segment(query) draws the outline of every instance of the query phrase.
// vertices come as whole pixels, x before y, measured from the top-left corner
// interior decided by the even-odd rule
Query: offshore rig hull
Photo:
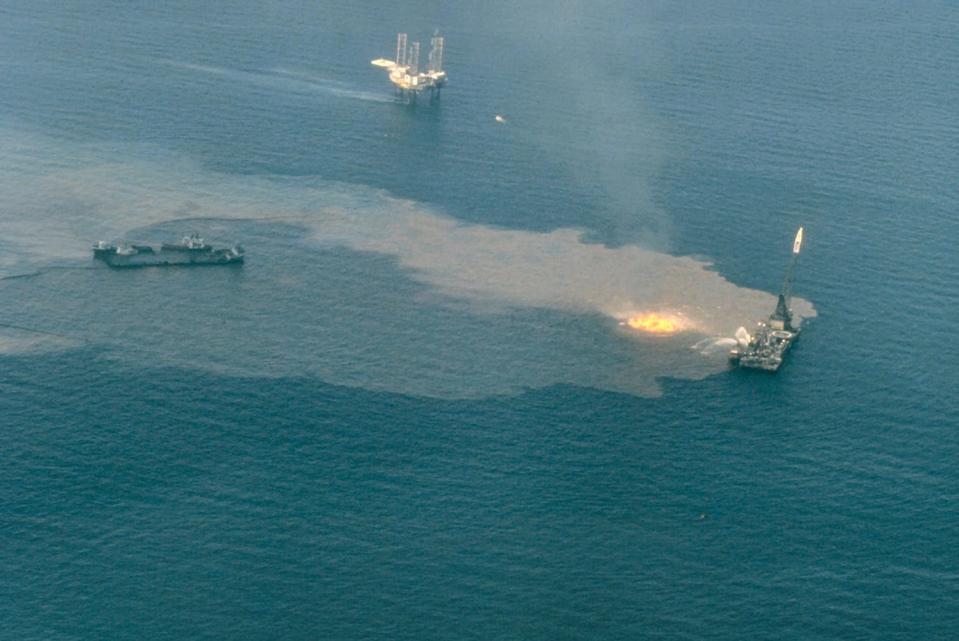
[[[730,361],[739,367],[772,371],[777,371],[782,364],[785,354],[799,337],[799,328],[793,325],[793,315],[790,307],[792,282],[795,268],[802,242],[804,228],[800,227],[794,241],[792,256],[781,291],[778,298],[776,309],[767,321],[758,323],[752,336],[742,327],[736,332],[738,347],[730,351]]]

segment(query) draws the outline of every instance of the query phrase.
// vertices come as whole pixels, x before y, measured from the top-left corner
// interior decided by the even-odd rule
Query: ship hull
[[[170,258],[154,257],[145,258],[141,257],[129,257],[115,256],[115,257],[101,259],[112,268],[130,268],[160,266],[205,266],[228,265],[241,265],[244,261],[243,257],[208,257],[198,260],[185,260],[180,256]]]
[[[214,249],[205,245],[193,248],[169,245],[156,249],[150,246],[136,245],[119,249],[113,245],[94,246],[94,258],[103,262],[112,268],[130,268],[160,266],[206,266],[239,265],[244,262],[244,253],[235,249]]]

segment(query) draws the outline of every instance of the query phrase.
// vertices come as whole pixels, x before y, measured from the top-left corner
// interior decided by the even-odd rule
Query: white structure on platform
[[[415,101],[419,93],[427,91],[432,102],[440,97],[440,91],[447,81],[446,73],[442,69],[443,60],[444,38],[436,32],[431,40],[431,45],[426,71],[419,72],[419,60],[420,42],[413,42],[407,48],[407,33],[398,33],[395,60],[381,58],[372,60],[371,64],[388,70],[390,80],[395,87],[398,96],[407,100]]]

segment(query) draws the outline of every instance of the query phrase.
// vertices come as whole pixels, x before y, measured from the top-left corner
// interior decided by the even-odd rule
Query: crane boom
[[[791,322],[792,318],[790,307],[791,299],[791,291],[796,263],[800,252],[803,236],[803,228],[800,227],[794,240],[793,249],[789,265],[787,269],[783,284],[782,289],[779,295],[776,308],[769,320],[775,325],[779,325],[779,329],[792,330]]]

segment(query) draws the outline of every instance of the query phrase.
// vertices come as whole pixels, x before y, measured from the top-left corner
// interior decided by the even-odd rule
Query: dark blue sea
[[[3,0],[0,20],[0,640],[158,639],[542,639],[954,639],[959,627],[959,349],[953,330],[959,308],[959,36],[959,6],[948,2],[849,1],[431,2],[188,2]],[[726,354],[734,333],[771,313],[798,226],[806,229],[793,292],[803,334],[776,375],[729,369]],[[237,268],[112,270],[90,258],[93,241],[164,243],[195,231],[217,246],[243,242],[247,263]],[[397,102],[374,58],[393,57],[397,30],[426,44],[437,27],[445,37],[448,84],[438,104]],[[624,322],[646,312],[670,317],[681,330],[665,337],[632,330]]]

